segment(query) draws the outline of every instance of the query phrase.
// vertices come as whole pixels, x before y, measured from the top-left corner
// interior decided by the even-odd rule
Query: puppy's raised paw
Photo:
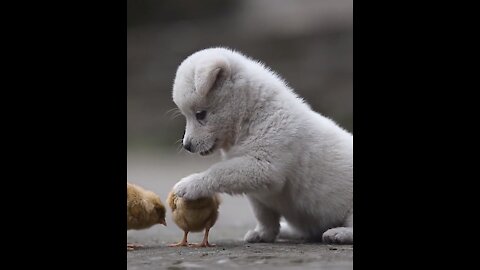
[[[175,185],[173,189],[176,195],[183,198],[188,200],[192,200],[197,199],[203,197],[208,197],[213,195],[207,188],[205,185],[201,174],[193,174],[184,178]]]
[[[325,243],[332,244],[353,244],[353,228],[345,227],[340,227],[336,228],[330,229],[323,233],[322,237],[322,241]]]

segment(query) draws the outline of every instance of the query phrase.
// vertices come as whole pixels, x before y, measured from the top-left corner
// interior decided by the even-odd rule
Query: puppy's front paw
[[[265,232],[254,230],[249,230],[244,237],[244,241],[250,243],[271,243],[275,241],[276,235],[276,234],[272,232],[272,233]]]
[[[183,198],[187,200],[194,200],[203,197],[208,197],[214,195],[210,192],[209,192],[204,182],[201,174],[192,174],[192,175],[185,177],[174,186],[173,190],[176,195]]]
[[[340,227],[336,228],[330,229],[323,233],[322,237],[322,241],[325,243],[334,244],[353,244],[353,228],[345,227]]]

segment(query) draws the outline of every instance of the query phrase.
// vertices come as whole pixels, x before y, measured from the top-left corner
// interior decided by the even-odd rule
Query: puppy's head
[[[183,142],[184,148],[188,151],[202,155],[207,155],[213,153],[216,149],[224,147],[231,139],[236,119],[234,106],[235,106],[232,94],[231,67],[227,56],[224,49],[208,49],[195,53],[182,62],[177,71],[173,88],[173,100],[187,120]]]

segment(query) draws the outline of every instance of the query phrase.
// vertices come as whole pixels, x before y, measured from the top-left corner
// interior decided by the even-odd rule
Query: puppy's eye
[[[204,118],[205,120],[206,115],[206,111],[199,111],[197,112],[196,113],[196,119],[199,121],[203,120]]]

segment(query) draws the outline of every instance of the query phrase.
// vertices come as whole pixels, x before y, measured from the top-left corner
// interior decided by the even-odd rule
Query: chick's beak
[[[164,219],[160,221],[160,225],[161,224],[165,226],[167,226],[166,221],[165,219]]]

